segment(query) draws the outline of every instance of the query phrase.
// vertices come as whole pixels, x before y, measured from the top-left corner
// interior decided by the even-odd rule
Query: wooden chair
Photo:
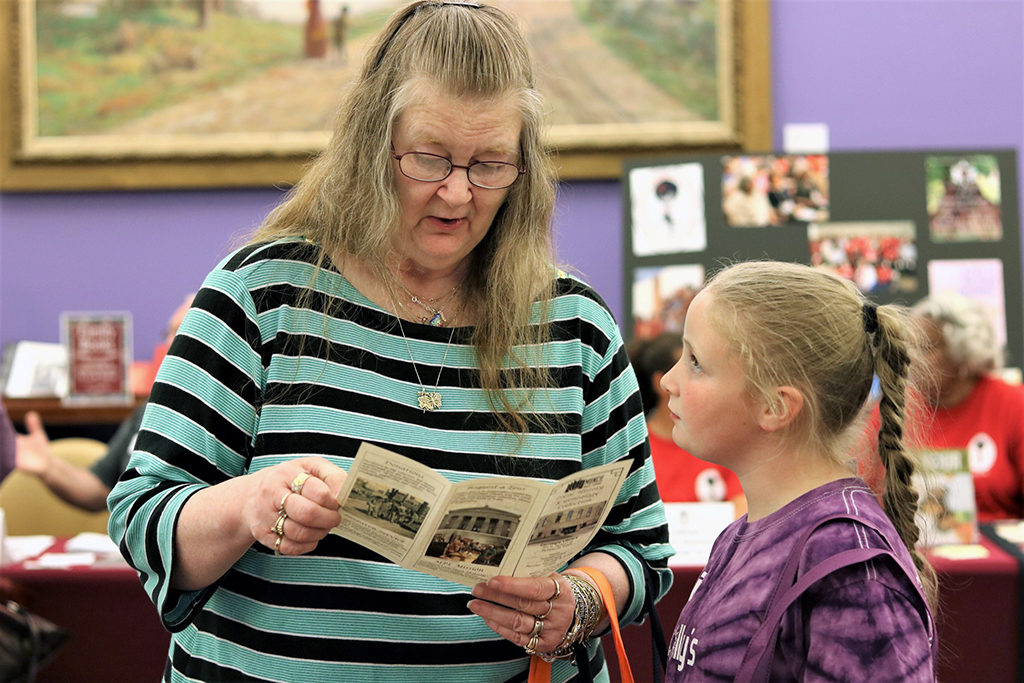
[[[66,503],[50,492],[48,488],[34,476],[15,470],[0,485],[0,508],[4,509],[8,536],[45,534],[61,537],[72,537],[79,533],[88,531],[106,533],[109,512],[87,512]],[[100,441],[88,438],[73,437],[56,439],[51,442],[51,449],[54,454],[79,467],[88,467],[107,452],[107,445]]]

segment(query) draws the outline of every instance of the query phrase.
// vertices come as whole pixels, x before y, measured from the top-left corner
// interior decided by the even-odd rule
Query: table
[[[131,415],[135,408],[145,403],[147,396],[135,396],[131,402],[110,404],[67,404],[58,397],[28,398],[3,398],[3,403],[11,420],[16,423],[23,422],[25,414],[31,410],[39,413],[45,425],[57,425],[61,426],[74,425],[118,424]]]
[[[25,608],[69,630],[72,636],[53,660],[39,672],[36,683],[83,683],[116,681],[120,683],[153,683],[161,679],[171,636],[162,626],[155,608],[143,590],[135,571],[126,565],[83,567],[64,569],[26,569],[22,563],[0,569],[0,573],[23,591]],[[50,549],[57,553],[63,549],[64,541],[59,541]]]
[[[0,569],[1,574],[26,591],[25,607],[71,630],[73,636],[50,664],[40,672],[39,683],[109,681],[151,683],[160,679],[169,645],[169,635],[162,627],[155,608],[144,593],[134,570],[125,565],[112,567],[80,567],[59,570],[27,569],[21,564]],[[1021,629],[1018,625],[1021,575],[1018,560],[985,536],[980,542],[989,555],[976,559],[931,558],[940,580],[940,611],[937,618],[940,643],[939,680],[943,683],[1008,683],[1018,680]],[[667,639],[703,567],[679,566],[673,568],[675,579],[672,589],[657,605]],[[652,681],[650,627],[646,624],[626,627],[622,632],[636,681]],[[614,682],[619,680],[611,636],[605,636],[605,649]],[[61,551],[64,543],[59,541],[52,550]]]
[[[1018,671],[1024,671],[1019,662],[1021,655],[1021,632],[1018,622],[1021,594],[1019,583],[1021,574],[1018,560],[987,537],[982,537],[980,544],[988,553],[987,557],[974,559],[953,559],[931,556],[930,560],[938,575],[940,590],[940,606],[936,620],[940,645],[938,679],[943,683],[1015,683],[1018,679]],[[677,566],[673,568],[674,582],[669,592],[656,606],[669,643],[678,616],[702,570],[700,566]],[[631,668],[637,681],[652,681],[650,625],[646,624],[625,627],[622,632]],[[619,679],[613,640],[609,634],[602,640],[613,682]]]

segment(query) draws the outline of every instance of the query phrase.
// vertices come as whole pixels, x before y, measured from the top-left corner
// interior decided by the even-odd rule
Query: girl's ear
[[[788,386],[781,386],[776,389],[776,396],[777,400],[774,405],[767,402],[762,402],[758,423],[761,428],[769,432],[774,432],[784,428],[793,422],[803,408],[804,400],[802,393],[794,387]]]

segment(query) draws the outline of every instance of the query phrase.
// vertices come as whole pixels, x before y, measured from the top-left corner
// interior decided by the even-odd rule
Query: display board
[[[626,338],[649,337],[666,330],[680,332],[688,302],[709,276],[728,263],[753,259],[771,259],[810,264],[847,276],[874,302],[911,304],[929,294],[951,291],[975,298],[989,312],[998,338],[1007,346],[1007,365],[1018,368],[1022,361],[1022,294],[1020,224],[1016,153],[1012,150],[928,150],[876,152],[835,152],[825,155],[790,155],[779,153],[689,156],[676,159],[631,159],[624,164],[624,278],[626,314],[622,325]]]

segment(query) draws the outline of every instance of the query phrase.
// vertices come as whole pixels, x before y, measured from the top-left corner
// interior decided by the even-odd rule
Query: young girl
[[[750,261],[721,271],[691,303],[686,319],[683,356],[662,380],[674,418],[673,441],[699,458],[730,468],[738,475],[748,499],[748,514],[723,531],[673,633],[666,681],[845,681],[934,681],[934,630],[928,603],[934,595],[934,575],[916,548],[917,494],[909,482],[915,466],[902,442],[904,397],[909,359],[909,328],[903,311],[892,306],[875,307],[849,282],[803,265]],[[879,453],[886,470],[884,510],[872,490],[853,474],[843,455],[854,452],[863,410],[874,374],[878,374],[882,390]]]

